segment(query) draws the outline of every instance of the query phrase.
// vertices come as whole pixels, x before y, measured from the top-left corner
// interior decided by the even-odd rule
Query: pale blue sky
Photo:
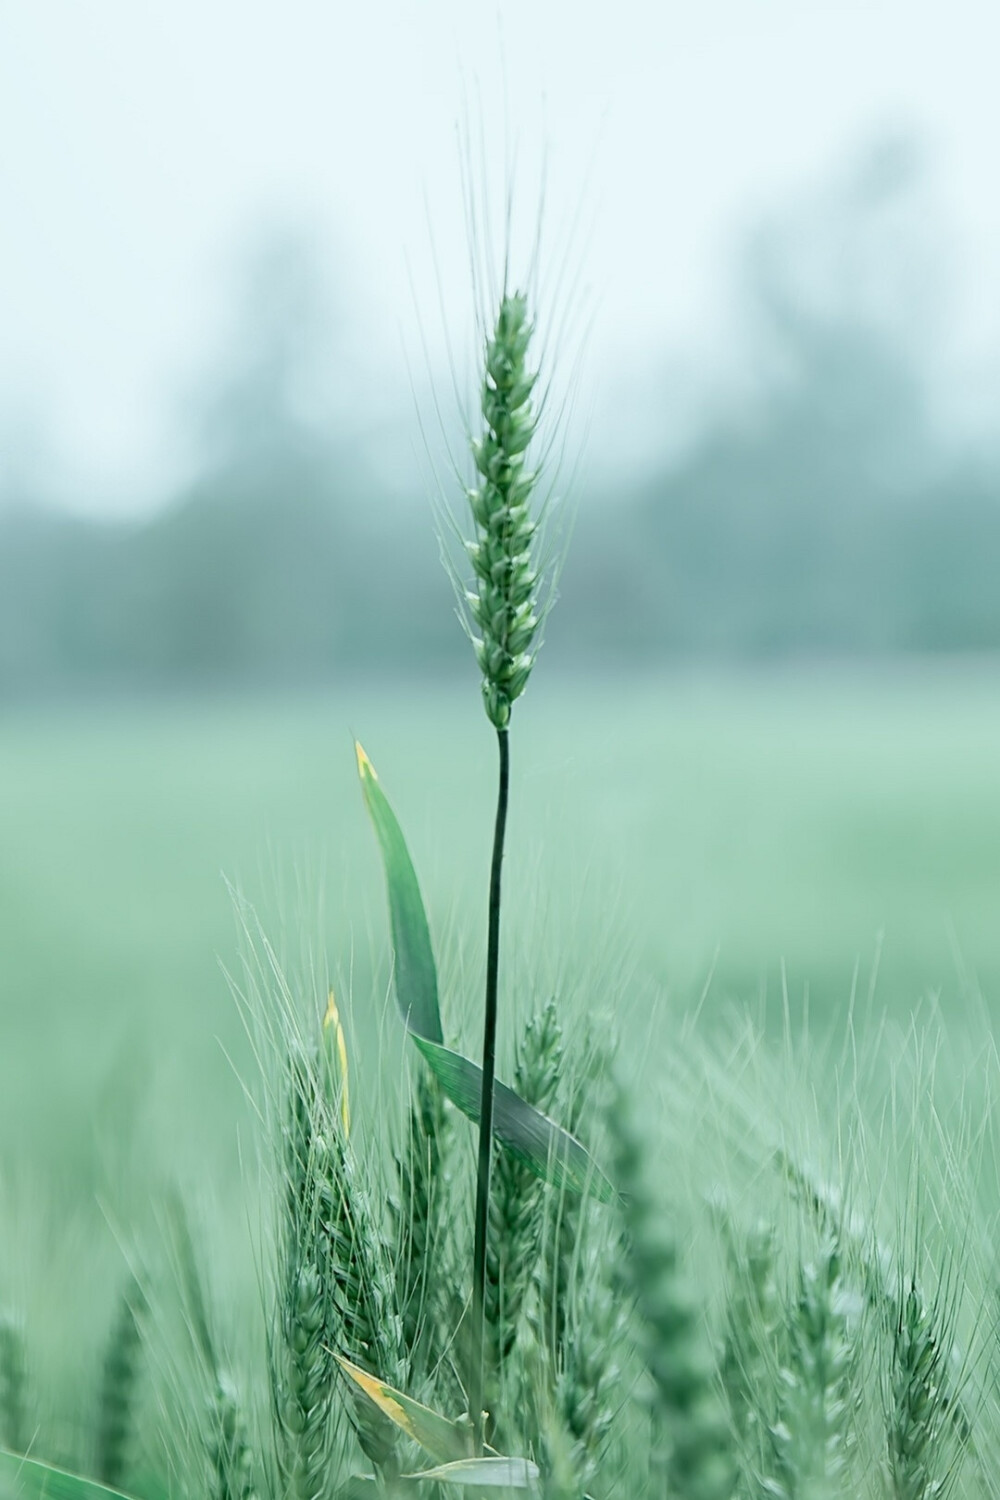
[[[993,0],[956,0],[948,6],[902,0],[820,4],[807,0],[700,0],[696,3],[432,0],[345,5],[306,0],[0,0],[0,442],[28,453],[32,427],[51,488],[78,504],[124,509],[147,502],[176,470],[177,403],[224,335],[227,279],[243,236],[274,216],[306,223],[346,277],[351,307],[364,330],[368,381],[384,395],[407,392],[403,346],[419,356],[411,276],[423,306],[433,359],[441,347],[424,202],[450,303],[459,310],[470,297],[454,128],[469,97],[496,145],[503,139],[503,77],[528,215],[545,142],[553,220],[584,198],[583,265],[597,308],[582,395],[592,403],[594,372],[606,372],[601,391],[677,352],[724,343],[728,265],[741,236],[768,205],[808,192],[880,131],[912,129],[930,150],[933,202],[951,228],[955,298],[942,355],[957,371],[989,366],[1000,329],[1000,199],[996,187],[1000,10]],[[502,180],[500,149],[486,171]]]

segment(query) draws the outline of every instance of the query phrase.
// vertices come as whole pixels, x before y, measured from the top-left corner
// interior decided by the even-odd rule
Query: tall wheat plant
[[[473,1283],[475,1348],[470,1399],[476,1445],[481,1448],[486,1310],[487,1243],[493,1135],[493,1100],[496,1052],[502,866],[509,790],[509,727],[513,705],[524,689],[534,662],[539,619],[537,605],[538,575],[534,557],[537,526],[530,507],[536,478],[524,458],[536,428],[531,399],[537,376],[528,370],[527,358],[532,332],[524,296],[504,293],[486,354],[481,403],[485,431],[471,446],[480,483],[467,493],[477,536],[467,546],[476,581],[467,595],[468,610],[481,634],[474,637],[486,713],[497,734],[499,757],[498,793],[489,889],[487,967],[484,1012],[481,1106],[476,1190]]]
[[[483,704],[498,741],[498,789],[489,885],[482,1066],[445,1047],[433,950],[416,876],[401,831],[367,754],[357,746],[363,792],[381,849],[388,885],[396,996],[405,1024],[444,1096],[478,1126],[471,1278],[471,1336],[461,1339],[470,1430],[470,1460],[487,1466],[499,1460],[485,1442],[487,1414],[495,1433],[498,1414],[484,1412],[488,1374],[495,1393],[499,1370],[486,1368],[512,1348],[512,1310],[523,1302],[523,1286],[511,1302],[512,1286],[498,1286],[498,1266],[508,1267],[506,1215],[491,1201],[491,1171],[496,1148],[507,1151],[525,1172],[567,1194],[612,1201],[612,1188],[581,1143],[540,1110],[555,1084],[515,1092],[496,1080],[502,870],[510,784],[510,728],[513,706],[523,693],[536,660],[543,607],[536,472],[528,463],[528,450],[536,434],[537,413],[533,398],[538,378],[529,361],[533,326],[524,294],[503,289],[484,341],[480,395],[481,431],[470,440],[476,481],[465,492],[474,533],[464,546],[474,576],[461,597],[481,676]]]

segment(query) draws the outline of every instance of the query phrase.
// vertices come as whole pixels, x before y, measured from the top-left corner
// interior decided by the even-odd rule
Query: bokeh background
[[[428,1],[348,6],[176,0],[170,5],[0,2],[0,1167],[44,1171],[85,1195],[131,1151],[235,1171],[250,1053],[229,981],[240,969],[232,887],[250,899],[307,1004],[321,1005],[328,976],[350,993],[359,1049],[391,1048],[381,878],[353,777],[351,733],[364,739],[410,835],[459,1014],[464,991],[477,994],[494,753],[440,553],[442,505],[459,507],[479,336],[511,196],[512,277],[537,273],[539,327],[561,426],[549,471],[563,568],[541,662],[515,722],[509,935],[511,979],[532,995],[606,992],[645,1070],[686,1012],[750,1004],[778,1029],[884,1012],[898,1028],[937,1006],[955,1029],[1000,992],[1000,704],[1000,280],[995,158],[1000,17],[987,0],[960,0],[948,10],[884,0],[853,8],[779,0],[671,5]]]

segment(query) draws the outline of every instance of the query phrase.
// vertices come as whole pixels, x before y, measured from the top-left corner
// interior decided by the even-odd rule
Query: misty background
[[[949,421],[935,367],[935,321],[946,316],[947,288],[932,255],[934,227],[920,219],[926,168],[919,144],[900,136],[878,140],[809,196],[765,214],[733,258],[729,369],[711,369],[665,351],[661,370],[631,390],[626,370],[572,430],[584,456],[568,455],[553,482],[572,550],[546,654],[569,666],[641,667],[686,657],[740,659],[996,650],[1000,643],[1000,446]],[[190,474],[153,507],[137,493],[136,516],[74,513],[48,499],[14,429],[0,496],[0,680],[5,692],[223,685],[314,684],[351,672],[446,672],[465,662],[467,648],[451,614],[434,519],[437,486],[461,516],[462,492],[448,469],[449,452],[463,469],[461,413],[447,368],[421,372],[396,406],[380,400],[358,359],[357,289],[344,269],[295,224],[265,226],[248,239],[226,291],[231,313],[227,343],[193,366],[181,427]],[[650,424],[640,457],[626,447],[633,403]],[[678,444],[674,406],[680,391],[688,431]]]
[[[670,174],[711,174],[714,138],[684,148],[665,113],[657,130],[648,84],[671,81],[709,40],[731,61],[735,12],[723,3],[673,29],[634,6],[637,34],[606,51],[592,27],[565,56],[562,8],[543,11],[541,60],[503,63],[500,93],[454,64],[474,33],[444,4],[420,36],[438,71],[408,85],[427,106],[405,131],[405,97],[382,97],[383,122],[359,120],[350,139],[328,133],[329,153],[352,164],[336,195],[307,172],[314,143],[277,136],[256,182],[251,171],[257,121],[221,67],[227,6],[210,7],[209,47],[186,58],[205,72],[175,77],[207,109],[209,79],[245,191],[198,240],[197,136],[183,136],[181,96],[162,120],[155,85],[185,34],[184,19],[162,33],[164,66],[138,47],[142,26],[108,5],[104,33],[64,14],[52,35],[7,7],[8,206],[5,311],[9,337],[0,360],[0,692],[8,702],[24,695],[325,684],[349,674],[471,673],[471,656],[454,619],[433,518],[442,501],[462,513],[463,421],[476,422],[463,362],[477,358],[462,185],[473,200],[515,178],[516,215],[528,236],[544,202],[542,318],[567,312],[557,390],[570,404],[554,483],[558,544],[571,547],[546,643],[546,667],[637,669],[671,663],[994,652],[1000,645],[1000,462],[987,248],[950,186],[934,108],[900,120],[890,72],[844,127],[815,79],[824,150],[785,159],[731,98],[727,172],[745,168],[742,195],[720,205],[691,193],[690,213]],[[170,185],[154,155],[141,181],[129,175],[129,128],[174,139],[173,176],[186,175],[189,221],[176,223],[188,278],[130,282],[111,253],[125,234],[132,273],[157,227],[143,215]],[[751,37],[779,90],[830,32],[825,17],[803,32],[778,3],[763,9],[790,30]],[[113,69],[131,40],[133,72],[97,159],[70,150],[72,128],[95,129],[103,108],[93,68]],[[399,6],[382,56],[363,54],[359,89],[417,45],[414,14]],[[293,23],[272,61],[271,125],[297,89],[285,62],[309,66]],[[397,153],[420,182],[424,213],[394,218],[387,164]],[[92,68],[82,117],[58,88],[70,48],[87,45]],[[475,25],[501,56],[522,8],[475,11]],[[167,345],[129,309],[157,303],[187,331]],[[660,203],[655,235],[637,198],[631,221],[619,190],[637,182]],[[625,59],[643,59],[646,115],[633,116]],[[559,146],[571,103],[587,123],[576,159]],[[861,68],[859,19],[844,17],[837,41]],[[871,37],[891,48],[898,16],[884,4]],[[534,132],[543,66],[550,67],[544,139]],[[271,36],[255,11],[239,52]],[[384,260],[372,260],[357,225],[369,218]],[[934,32],[917,17],[908,36],[932,48]],[[931,98],[961,114],[961,88]],[[636,243],[634,263],[616,263],[612,247]],[[84,201],[57,196],[68,172]],[[498,100],[502,157],[489,137]],[[80,321],[59,313],[71,293]],[[588,59],[574,92],[571,65]],[[747,79],[752,99],[768,77]]]
[[[786,0],[587,6],[560,0],[393,0],[361,7],[258,1],[0,0],[0,1160],[86,1161],[103,1114],[112,1140],[131,1141],[133,1119],[200,1158],[233,1144],[247,1042],[227,981],[239,949],[230,887],[250,900],[304,998],[324,1008],[327,976],[356,999],[360,1056],[381,1058],[388,979],[382,875],[355,781],[351,734],[364,739],[406,828],[441,954],[460,956],[479,930],[495,787],[488,729],[440,547],[448,506],[461,516],[482,329],[510,184],[513,280],[537,260],[539,352],[562,421],[548,471],[560,595],[518,723],[508,894],[512,950],[551,965],[560,998],[623,994],[619,1023],[654,1072],[675,1026],[648,1045],[656,1008],[759,1003],[776,1024],[810,1014],[818,1026],[868,1002],[903,1026],[924,1002],[958,1018],[1000,994],[997,936],[1000,611],[1000,217],[995,206],[1000,10],[983,0],[957,0],[947,15],[900,0],[837,7]],[[476,954],[451,970],[457,1016]],[[547,993],[543,966],[523,997]]]

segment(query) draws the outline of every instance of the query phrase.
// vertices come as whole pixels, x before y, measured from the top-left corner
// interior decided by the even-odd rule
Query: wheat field
[[[635,1280],[590,1287],[581,1271],[618,1256],[607,1216],[567,1241],[559,1210],[498,1169],[494,1214],[511,1214],[523,1235],[490,1284],[523,1323],[509,1380],[524,1380],[542,1265],[576,1289],[543,1318],[566,1319],[554,1408],[538,1409],[532,1433],[499,1421],[494,1441],[541,1461],[548,1494],[625,1494],[640,1481],[624,1460],[641,1449],[648,1493],[848,1493],[931,1494],[992,1492],[995,1269],[988,1254],[999,1199],[989,1105],[996,1082],[991,1003],[1000,979],[994,920],[1000,805],[995,790],[1000,723],[991,671],[687,676],[648,681],[534,684],[519,712],[506,886],[499,1075],[572,1121],[596,1036],[615,1040],[612,1090],[594,1151],[627,1192]],[[399,1158],[420,1079],[392,1006],[383,881],[354,773],[351,733],[361,732],[407,833],[435,938],[446,1029],[474,1056],[491,805],[489,731],[464,685],[343,688],[323,699],[11,711],[0,729],[2,925],[0,1443],[145,1497],[176,1493],[333,1493],[375,1453],[383,1486],[407,1467],[391,1432],[369,1432],[348,1399],[305,1462],[268,1442],[268,1362],[283,1324],[265,1294],[271,1267],[290,1266],[276,1236],[274,1144],[290,1035],[309,1051],[333,985],[343,1014],[360,1185],[382,1228],[364,1278],[401,1310],[377,1373],[393,1387],[407,1374],[457,1417],[462,1385],[413,1300],[388,1203],[401,1192]],[[474,1148],[454,1119],[454,1180],[466,1180]],[[260,945],[266,942],[286,986],[275,1012]],[[464,1246],[472,1210],[460,1195],[449,1212]],[[560,1038],[543,1041],[545,1004],[555,997]],[[456,1289],[466,1249],[441,1251]],[[261,1066],[261,1015],[275,1055]],[[681,1330],[679,1364],[660,1358]]]

